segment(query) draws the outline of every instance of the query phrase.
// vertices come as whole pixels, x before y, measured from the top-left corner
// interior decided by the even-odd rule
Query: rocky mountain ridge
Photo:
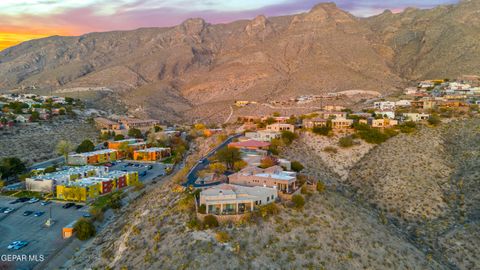
[[[199,18],[190,19],[175,27],[161,28],[144,28],[135,30],[88,34],[77,37],[52,37],[25,42],[0,52],[0,90],[4,91],[34,86],[38,89],[58,90],[79,87],[106,87],[115,91],[105,98],[116,100],[133,114],[160,118],[173,121],[200,116],[195,108],[201,106],[212,107],[215,111],[227,113],[230,102],[237,99],[264,101],[284,99],[303,94],[316,94],[353,89],[362,89],[391,93],[400,89],[413,79],[453,77],[480,72],[479,55],[480,22],[475,14],[480,10],[480,1],[473,0],[427,10],[409,9],[397,14],[386,12],[370,18],[358,18],[329,3],[318,4],[308,12],[289,16],[272,17],[258,16],[254,19],[214,25]]]

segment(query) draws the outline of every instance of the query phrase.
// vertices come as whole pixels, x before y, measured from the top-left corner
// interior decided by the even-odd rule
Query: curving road
[[[197,173],[201,170],[205,168],[209,165],[209,161],[208,159],[214,155],[218,150],[226,146],[236,138],[237,138],[243,135],[244,134],[236,134],[229,137],[223,142],[219,145],[213,149],[206,155],[199,160],[192,168],[187,175],[187,180],[183,185],[183,186],[188,187],[188,186],[199,187],[203,187],[211,185],[215,185],[213,184],[207,184],[203,185],[195,184],[195,182],[197,178]]]

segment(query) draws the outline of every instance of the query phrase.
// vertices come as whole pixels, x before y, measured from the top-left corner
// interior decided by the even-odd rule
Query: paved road
[[[42,168],[46,168],[51,166],[59,164],[63,164],[65,162],[65,158],[62,156],[60,157],[59,157],[45,161],[33,164],[33,165],[29,167],[30,170]]]
[[[208,159],[214,155],[218,150],[226,146],[235,139],[243,135],[244,134],[235,134],[226,139],[223,143],[213,149],[206,155],[200,159],[197,163],[190,171],[187,175],[187,180],[183,185],[187,187],[188,186],[200,187],[205,186],[209,186],[209,184],[201,185],[195,184],[195,182],[197,178],[197,173],[209,165],[209,161]]]

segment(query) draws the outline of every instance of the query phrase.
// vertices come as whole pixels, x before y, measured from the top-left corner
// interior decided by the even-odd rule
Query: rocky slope
[[[402,87],[408,78],[452,77],[466,73],[479,73],[480,65],[476,60],[480,52],[476,42],[479,36],[479,20],[475,16],[480,1],[463,1],[457,5],[439,7],[431,10],[408,10],[399,14],[385,13],[375,17],[359,19],[329,3],[316,5],[310,12],[295,15],[269,18],[259,16],[252,20],[239,21],[227,24],[211,25],[200,19],[190,19],[175,27],[165,28],[146,28],[137,30],[87,34],[79,37],[52,37],[26,42],[0,52],[0,90],[35,86],[39,89],[60,89],[76,87],[106,87],[114,91],[108,95],[137,115],[148,115],[174,121],[187,118],[205,116],[194,109],[202,105],[228,114],[228,103],[236,99],[253,99],[261,101],[291,97],[300,94],[314,94],[352,89],[376,90],[387,94]]]

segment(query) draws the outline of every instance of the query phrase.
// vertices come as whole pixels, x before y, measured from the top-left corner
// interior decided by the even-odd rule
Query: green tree
[[[40,117],[40,115],[38,111],[32,111],[31,113],[30,120],[31,122],[35,122],[39,121]]]
[[[9,179],[8,178],[19,174],[25,171],[26,167],[24,163],[18,158],[14,157],[5,157],[7,158],[2,158],[0,161],[0,176],[1,174],[3,178]]]
[[[317,126],[312,129],[313,133],[317,134],[318,135],[328,136],[332,128],[328,126]]]
[[[158,132],[162,131],[162,128],[159,126],[155,125],[154,128],[154,132]]]
[[[206,215],[204,218],[204,224],[206,228],[214,228],[219,226],[218,220],[217,220],[215,216],[211,215]]]
[[[304,167],[300,162],[296,161],[292,161],[291,164],[291,169],[296,172],[299,172],[303,170],[304,168]]]
[[[227,169],[224,164],[220,163],[213,163],[209,165],[210,172],[211,171],[218,174],[224,174]]]
[[[95,226],[94,226],[92,221],[88,219],[82,218],[81,218],[74,224],[74,229],[76,233],[78,239],[83,241],[95,236],[96,232]]]
[[[305,204],[305,200],[303,196],[298,194],[292,196],[292,201],[294,205],[295,208],[299,209],[303,208]]]
[[[439,125],[441,122],[441,121],[440,117],[436,114],[431,114],[428,120],[428,122],[429,124],[435,126]]]
[[[290,131],[282,131],[281,133],[281,137],[285,144],[286,145],[288,146],[289,145],[297,138],[297,135],[294,133]]]
[[[67,165],[68,163],[68,157],[69,153],[73,150],[73,146],[71,142],[66,140],[60,140],[56,147],[57,153],[64,156],[66,163]]]
[[[278,159],[272,156],[265,156],[261,159],[260,163],[260,167],[266,169],[264,168],[268,168],[274,166],[278,164]]]
[[[93,142],[87,139],[80,144],[78,146],[76,149],[76,153],[82,153],[94,151],[95,146],[94,146]]]
[[[272,117],[268,117],[265,121],[265,122],[267,125],[271,125],[271,124],[275,123],[275,119]]]
[[[241,154],[239,150],[235,148],[231,148],[225,147],[221,149],[216,153],[216,159],[221,162],[225,163],[227,167],[227,169],[234,169],[234,163],[241,160]]]
[[[128,136],[134,138],[141,138],[143,137],[142,132],[138,129],[134,128],[130,128],[128,132]]]
[[[114,141],[117,141],[125,139],[124,135],[120,134],[118,134],[114,136]]]

